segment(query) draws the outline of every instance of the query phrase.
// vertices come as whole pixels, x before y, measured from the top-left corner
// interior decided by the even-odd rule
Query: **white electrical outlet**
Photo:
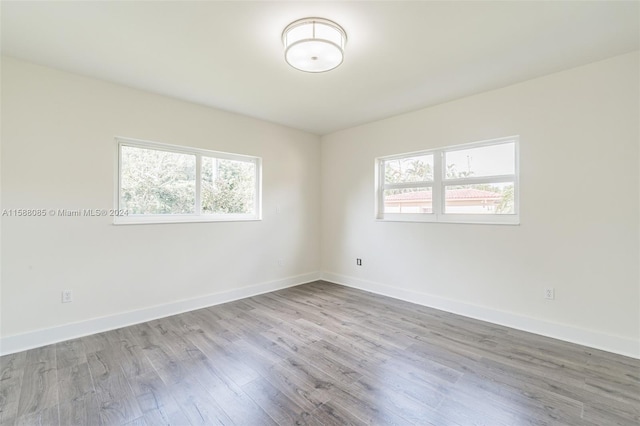
[[[546,299],[551,300],[555,299],[555,289],[553,288],[545,288],[544,293],[545,300]]]
[[[284,260],[281,258],[279,258],[277,262],[280,267],[284,266]]]
[[[62,298],[61,302],[64,303],[69,303],[73,301],[73,297],[72,290],[63,290],[62,293]]]

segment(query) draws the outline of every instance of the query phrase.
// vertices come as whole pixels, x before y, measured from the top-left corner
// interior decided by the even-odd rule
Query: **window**
[[[376,212],[377,218],[383,220],[441,222],[519,224],[518,201],[518,137],[509,137],[427,151],[383,157],[376,160],[377,183]]]
[[[116,209],[115,223],[153,223],[260,220],[260,190],[261,162],[260,158],[121,138],[117,138],[118,158]]]

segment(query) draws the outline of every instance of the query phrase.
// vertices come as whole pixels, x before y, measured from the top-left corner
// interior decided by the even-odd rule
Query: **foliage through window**
[[[481,223],[500,223],[517,224],[519,220],[518,209],[518,137],[510,137],[415,153],[396,155],[377,159],[377,197],[376,204],[377,218],[385,220]]]
[[[235,220],[254,220],[260,218],[260,158],[126,139],[118,139],[118,164],[117,209],[127,214],[116,217],[116,223],[148,223]]]

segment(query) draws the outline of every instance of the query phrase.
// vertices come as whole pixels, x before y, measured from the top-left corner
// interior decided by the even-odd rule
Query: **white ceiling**
[[[2,54],[254,117],[319,134],[323,134],[495,88],[639,49],[639,2],[593,2],[443,1],[331,2],[157,1],[132,1],[36,2],[1,1]],[[285,64],[280,36],[285,26],[293,20],[312,15],[337,21],[348,33],[344,65],[328,73],[310,74],[297,71]]]

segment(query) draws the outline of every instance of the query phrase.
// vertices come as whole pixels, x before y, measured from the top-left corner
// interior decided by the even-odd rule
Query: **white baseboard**
[[[0,355],[5,355],[71,339],[127,326],[194,310],[224,303],[302,284],[320,279],[320,271],[306,274],[295,276],[216,293],[197,298],[182,300],[170,303],[83,321],[29,332],[21,334],[0,337]]]
[[[267,282],[199,297],[88,320],[0,338],[0,355],[5,355],[71,339],[106,331],[236,300],[290,287],[321,279],[338,284],[363,290],[374,293],[497,324],[602,350],[640,359],[640,343],[636,340],[610,335],[563,324],[555,323],[454,300],[403,289],[380,283],[328,272],[315,272]]]
[[[402,300],[480,320],[524,331],[570,342],[622,355],[640,359],[640,341],[623,337],[611,335],[563,324],[556,323],[493,309],[486,307],[427,294],[403,289],[380,283],[328,272],[322,272],[322,279],[331,282]]]

